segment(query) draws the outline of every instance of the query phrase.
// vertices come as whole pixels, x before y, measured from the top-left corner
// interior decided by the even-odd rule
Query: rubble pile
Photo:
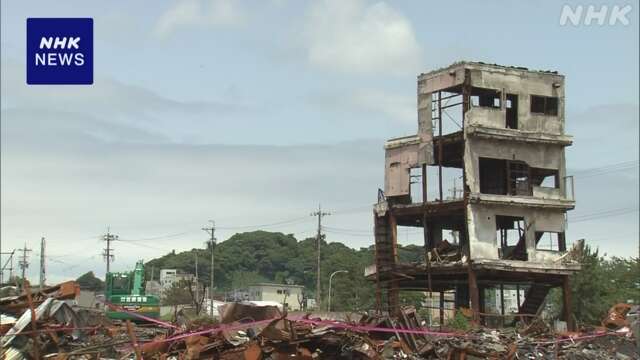
[[[413,307],[403,308],[397,316],[375,315],[364,315],[357,321],[340,321],[284,313],[274,306],[257,306],[246,303],[232,303],[221,306],[219,322],[192,321],[181,325],[159,321],[153,323],[111,322],[98,312],[81,315],[53,293],[48,296],[39,294],[37,307],[27,299],[27,304],[23,304],[16,298],[10,301],[2,299],[0,303],[12,305],[0,311],[22,309],[22,314],[3,315],[0,342],[1,346],[0,359],[181,359],[268,360],[295,359],[305,360],[326,359],[619,359],[638,359],[638,350],[627,314],[638,311],[618,304],[607,316],[602,327],[588,329],[582,333],[555,333],[547,326],[532,324],[523,329],[509,328],[497,330],[479,327],[466,331],[443,330],[435,331],[424,326]]]

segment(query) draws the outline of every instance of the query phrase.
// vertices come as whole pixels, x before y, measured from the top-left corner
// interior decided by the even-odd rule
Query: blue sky
[[[462,59],[556,70],[566,75],[567,130],[576,144],[567,150],[567,167],[576,174],[577,218],[619,209],[622,215],[570,223],[569,240],[583,237],[609,254],[626,255],[638,252],[638,7],[636,2],[599,2],[595,5],[630,5],[629,25],[560,26],[562,5],[591,5],[583,2],[528,1],[450,2],[397,1],[286,1],[177,0],[148,2],[46,1],[2,1],[2,248],[14,248],[26,242],[33,248],[42,234],[50,239],[51,254],[68,255],[69,247],[79,253],[90,249],[82,266],[69,269],[62,264],[75,262],[69,259],[52,262],[52,275],[60,278],[103,266],[97,254],[102,246],[95,238],[109,226],[122,237],[141,238],[170,234],[189,233],[146,244],[146,256],[162,254],[166,249],[199,246],[207,237],[199,228],[214,217],[222,228],[299,219],[272,229],[308,237],[313,231],[313,219],[301,219],[320,203],[337,214],[327,219],[327,226],[351,230],[348,234],[335,232],[330,239],[355,247],[370,245],[371,211],[377,188],[382,186],[383,139],[415,133],[417,126],[415,104],[416,75]],[[95,83],[92,87],[27,87],[24,80],[25,22],[26,17],[94,17]],[[130,267],[139,254],[122,244],[123,257],[114,266]],[[632,162],[606,175],[588,169]],[[247,228],[220,230],[220,239],[225,237]],[[407,234],[405,242],[419,242],[413,234]]]

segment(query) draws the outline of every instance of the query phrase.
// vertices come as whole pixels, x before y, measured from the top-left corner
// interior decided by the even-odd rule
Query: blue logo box
[[[38,84],[93,84],[93,18],[27,18],[27,52],[26,56],[27,84],[33,85]]]

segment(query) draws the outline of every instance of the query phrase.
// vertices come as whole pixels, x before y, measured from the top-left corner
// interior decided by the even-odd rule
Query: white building
[[[297,311],[302,310],[303,294],[304,286],[298,285],[277,284],[271,283],[258,283],[248,287],[249,301],[273,301],[281,304],[290,311]]]
[[[178,273],[177,269],[160,269],[160,285],[162,293],[168,290],[173,284],[183,280],[192,280],[196,277],[192,274]]]

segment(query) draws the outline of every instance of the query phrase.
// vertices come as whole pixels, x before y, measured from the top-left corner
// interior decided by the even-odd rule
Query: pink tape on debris
[[[370,326],[354,325],[340,322],[325,320],[313,320],[305,318],[301,316],[285,318],[288,320],[318,325],[328,325],[333,327],[356,331],[377,332],[405,333],[421,334],[439,336],[448,336],[471,337],[467,335],[457,333],[437,332],[421,329],[399,329]],[[273,318],[264,320],[235,324],[223,324],[199,331],[185,333],[163,339],[154,340],[152,343],[166,342],[179,340],[193,336],[210,334],[228,330],[238,330],[250,328],[256,325],[266,324],[281,318]]]
[[[155,323],[161,326],[166,327],[177,329],[181,329],[179,327],[168,322],[161,321],[156,319],[152,318],[133,312],[127,310],[121,307],[111,303],[108,303],[107,301],[106,305],[110,308],[116,310],[116,311],[121,313],[125,313],[140,319],[150,322]]]
[[[439,332],[422,329],[415,329],[393,328],[380,327],[364,325],[353,325],[337,321],[325,320],[300,319],[296,321],[317,325],[328,325],[333,327],[357,331],[374,332],[404,333],[413,334],[429,335],[447,337],[447,336],[466,337],[471,337],[470,335],[450,332]]]
[[[156,340],[151,342],[164,342],[180,340],[191,336],[202,335],[219,332],[227,330],[238,330],[250,328],[256,325],[265,324],[269,323],[280,318],[273,318],[271,319],[261,320],[252,322],[236,324],[227,324],[217,325],[211,328],[203,330],[192,332],[185,333],[163,339]]]
[[[316,326],[321,325],[354,331],[371,332],[401,333],[427,335],[443,337],[461,337],[471,339],[476,339],[479,337],[468,334],[449,332],[440,332],[422,329],[389,328],[365,325],[355,325],[333,320],[315,320],[306,318],[305,315],[283,318],[273,318],[262,320],[243,323],[225,324],[220,324],[207,329],[196,331],[183,333],[162,339],[157,339],[145,343],[155,343],[170,342],[184,339],[193,336],[212,334],[223,331],[248,329],[257,325],[267,324],[276,320],[282,319],[310,324]],[[624,335],[613,332],[603,332],[601,333],[591,334],[575,337],[563,338],[559,337],[552,341],[536,342],[540,344],[579,340],[611,335]],[[168,327],[176,329],[181,329],[170,323],[161,321],[128,311],[122,308],[112,304],[106,304],[114,309],[120,309],[119,312],[123,312],[142,319]]]
[[[546,341],[534,342],[539,345],[551,344],[570,341],[573,342],[579,340],[591,339],[604,336],[626,336],[626,333],[608,332],[600,332],[592,334],[584,335],[574,337],[568,336],[570,337],[558,337],[554,340],[550,341]]]

